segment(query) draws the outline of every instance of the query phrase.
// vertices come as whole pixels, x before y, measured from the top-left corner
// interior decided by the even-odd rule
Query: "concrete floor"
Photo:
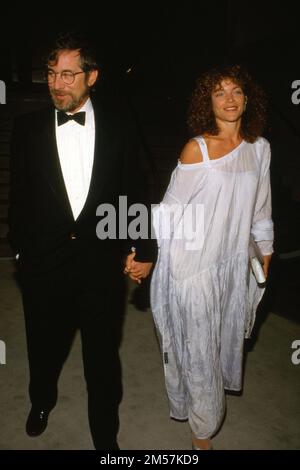
[[[300,365],[293,365],[291,359],[292,352],[291,345],[294,340],[300,340],[300,324],[284,317],[269,313],[259,330],[255,343],[248,347],[245,376],[244,391],[241,396],[227,395],[227,415],[224,425],[213,441],[214,449],[300,449]],[[50,415],[48,428],[40,437],[30,438],[25,434],[24,426],[30,406],[27,394],[28,370],[24,326],[20,294],[13,278],[13,266],[9,260],[0,260],[0,339],[6,343],[6,364],[0,364],[1,389],[0,394],[1,424],[0,431],[0,449],[93,449],[88,427],[86,404],[86,394],[82,368],[80,342],[77,336],[70,356],[63,370],[59,385],[60,394],[57,405]],[[169,419],[167,398],[165,392],[162,366],[150,311],[142,312],[128,304],[121,354],[123,369],[124,397],[120,409],[121,426],[119,436],[120,449],[190,450],[191,446],[188,425]]]

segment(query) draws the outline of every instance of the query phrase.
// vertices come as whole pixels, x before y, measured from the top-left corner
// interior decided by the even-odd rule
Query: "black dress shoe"
[[[38,436],[44,432],[47,426],[48,422],[48,418],[50,411],[50,410],[32,407],[27,419],[26,426],[26,431],[29,436],[32,437]]]

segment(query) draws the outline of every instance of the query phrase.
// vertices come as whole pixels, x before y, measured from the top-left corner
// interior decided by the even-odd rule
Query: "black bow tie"
[[[85,125],[85,117],[86,113],[84,111],[73,114],[67,114],[61,111],[58,111],[57,114],[57,125],[59,126],[71,120],[73,120],[80,124],[81,125]]]

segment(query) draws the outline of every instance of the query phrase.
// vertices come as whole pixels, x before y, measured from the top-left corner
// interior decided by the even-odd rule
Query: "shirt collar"
[[[94,129],[94,112],[92,103],[90,98],[88,98],[88,99],[84,104],[77,112],[85,111],[86,112],[86,116],[85,127],[93,127]]]
[[[79,112],[86,111],[84,112],[88,113],[93,111],[93,108],[92,103],[90,98],[88,98],[86,102],[84,104],[77,112]]]

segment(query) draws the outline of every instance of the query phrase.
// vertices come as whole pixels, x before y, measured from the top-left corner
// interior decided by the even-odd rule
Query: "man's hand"
[[[134,261],[135,253],[134,251],[133,253],[132,253],[126,257],[125,265],[124,274],[128,274],[131,279],[139,284],[141,284],[141,279],[147,277],[151,271],[153,264],[152,262],[140,262]]]

